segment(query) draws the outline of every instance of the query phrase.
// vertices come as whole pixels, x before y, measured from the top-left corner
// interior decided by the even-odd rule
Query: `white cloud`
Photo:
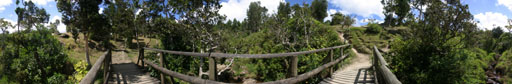
[[[35,4],[40,5],[45,5],[49,2],[56,1],[54,0],[25,0],[27,1],[31,1]]]
[[[59,25],[57,25],[57,30],[61,33],[65,33],[66,31],[66,25],[64,25],[61,21]],[[53,16],[50,21],[53,22],[55,22],[57,20],[62,21],[62,18],[59,16]]]
[[[331,15],[336,13],[339,12],[345,15],[349,15],[350,13],[348,11],[340,10],[332,9],[330,9],[327,11],[328,15],[325,19],[324,17],[324,21],[331,20],[332,20],[332,16]]]
[[[479,23],[477,24],[479,28],[485,29],[489,30],[494,28],[496,25],[496,27],[500,26],[502,27],[506,25],[508,25],[507,19],[509,18],[501,13],[493,12],[486,12],[484,13],[480,13],[473,16],[477,19],[478,22],[479,20]]]
[[[103,14],[104,8],[100,8],[98,12],[100,13],[98,14]]]
[[[267,13],[269,14],[276,13],[280,2],[285,2],[282,0],[230,0],[226,2],[221,2],[222,8],[220,8],[219,13],[227,16],[227,19],[233,19],[242,20],[247,17],[246,14],[246,13],[251,2],[261,1],[259,2],[261,3],[260,5],[268,9]]]
[[[6,9],[5,6],[8,6],[12,4],[12,0],[5,0],[7,1],[2,1],[0,4],[0,12],[1,12]]]
[[[498,5],[502,5],[507,7],[511,12],[512,10],[512,0],[496,0],[498,1]]]
[[[379,2],[382,0],[329,0],[327,1],[331,4],[329,5],[334,5],[334,7],[336,7],[348,13],[355,14],[364,17],[372,17],[372,15],[376,15],[382,18],[385,16],[382,13],[383,9],[383,5]]]

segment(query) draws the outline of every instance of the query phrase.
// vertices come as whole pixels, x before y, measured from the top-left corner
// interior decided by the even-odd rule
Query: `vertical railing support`
[[[164,56],[162,52],[160,52],[160,67],[166,68],[165,67],[165,65],[164,62],[165,64],[164,60]],[[161,84],[165,84],[165,76],[161,71],[160,73],[160,78]]]
[[[333,57],[334,53],[334,50],[330,50],[329,53],[328,58],[329,60],[327,61],[332,62],[334,58],[333,59],[334,55]],[[331,66],[328,71],[329,75],[327,76],[331,77],[333,72],[333,67],[335,66]]]
[[[289,58],[291,63],[290,64],[289,77],[296,77],[298,74],[297,68],[298,64],[298,56],[290,56]]]
[[[209,59],[208,63],[209,61],[209,67],[208,65],[209,69],[208,74],[210,80],[211,80],[215,81],[216,79],[216,72],[217,74],[216,69],[216,64],[215,59],[216,58],[212,57],[207,58]]]
[[[111,60],[112,54],[111,50],[106,51],[108,52],[104,60],[103,61],[103,77],[104,81],[103,79],[104,84],[107,84],[108,82],[109,75],[110,73],[109,74],[111,67]]]

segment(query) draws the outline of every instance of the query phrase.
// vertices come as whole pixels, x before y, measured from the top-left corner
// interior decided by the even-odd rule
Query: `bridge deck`
[[[131,60],[124,51],[113,51],[112,54],[112,65],[113,67],[111,76],[108,81],[109,84],[158,84],[161,82],[156,78],[151,77],[149,73],[143,71],[133,62]]]
[[[359,53],[353,48],[351,50],[356,53],[356,56],[350,61],[353,62],[347,65],[341,65],[344,66],[340,69],[334,72],[331,78],[327,78],[323,80],[320,84],[354,84],[358,75],[358,72],[360,72],[359,78],[358,81],[360,81],[360,82],[364,80],[365,70],[358,70],[361,69],[370,68],[371,66],[370,58],[369,57],[370,55]],[[369,74],[372,72],[369,72],[365,75],[367,76],[366,81],[373,81],[374,76]],[[367,83],[370,84],[374,84],[372,83]]]

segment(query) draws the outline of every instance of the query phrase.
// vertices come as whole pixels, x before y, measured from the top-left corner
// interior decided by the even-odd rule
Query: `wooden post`
[[[144,49],[142,48],[141,47],[139,52],[140,56],[140,59],[142,68],[144,68],[144,60],[143,62],[144,58]],[[144,72],[144,69],[143,70]]]
[[[298,56],[292,56],[290,57],[289,57],[291,64],[290,62],[289,76],[290,77],[296,77],[298,74],[297,68],[298,64]]]
[[[139,65],[139,63],[141,60],[142,62],[141,57],[142,52],[141,54],[142,48],[139,48],[139,53],[137,61],[137,63],[135,64]]]
[[[344,56],[344,48],[340,48],[340,57]],[[343,62],[343,60],[341,60],[340,63],[344,63]],[[341,64],[340,67],[341,68],[342,68],[343,64]]]
[[[213,57],[209,57],[209,69],[208,73],[209,79],[215,81],[216,79],[216,65],[215,58]]]
[[[161,65],[159,66],[165,68],[165,65],[164,62],[165,64],[164,60],[164,56],[162,52],[160,52],[160,63]],[[164,82],[165,78],[165,75],[161,72],[160,71],[160,76],[161,84],[165,84],[165,80]]]
[[[331,49],[328,56],[329,62],[332,62],[334,58],[333,59],[334,51],[332,50]],[[333,67],[335,66],[331,66],[328,71],[329,73],[329,78],[331,76],[333,72]]]

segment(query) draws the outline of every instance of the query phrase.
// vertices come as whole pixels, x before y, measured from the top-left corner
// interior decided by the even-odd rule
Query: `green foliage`
[[[60,78],[57,80],[61,80],[62,76],[57,76],[53,77],[53,75],[59,75],[68,74],[66,70],[66,66],[69,62],[66,54],[61,53],[65,51],[59,41],[52,36],[50,31],[45,27],[38,25],[36,31],[31,31],[22,33],[18,32],[13,34],[9,34],[8,37],[10,39],[7,46],[2,49],[0,57],[0,63],[2,63],[2,75],[7,77],[9,80],[16,81],[19,83],[43,83],[49,79],[51,77],[56,78]],[[14,37],[17,41],[15,42]]]
[[[67,82],[66,77],[67,76],[62,74],[56,73],[55,74],[47,79],[48,83],[49,84],[62,84]]]
[[[383,29],[380,25],[376,24],[368,24],[368,27],[365,32],[376,34],[378,34],[382,32],[383,30]]]
[[[510,49],[504,52],[503,53],[501,57],[499,57],[497,66],[495,67],[501,70],[499,71],[504,73],[503,75],[503,79],[500,79],[505,83],[512,83],[512,49]]]
[[[349,26],[355,23],[355,20],[351,17],[347,15],[342,15],[344,14],[338,12],[332,15],[330,16],[332,16],[332,20],[330,24],[333,25],[342,25],[343,27],[345,26]]]
[[[311,7],[311,16],[317,20],[323,22],[324,18],[327,17],[328,13],[327,15],[327,8],[328,4],[326,0],[314,0],[314,1],[310,3],[313,4],[309,7]]]
[[[403,20],[408,19],[412,19],[413,16],[411,12],[410,2],[412,2],[409,0],[382,0],[381,3],[384,7],[384,11],[383,13],[385,16],[384,20],[385,20],[384,24],[388,26],[404,25],[405,22],[407,22]],[[394,16],[395,14],[396,16],[396,17]]]
[[[475,47],[467,46],[467,45],[472,44],[470,40],[473,32],[476,30],[476,24],[471,22],[472,18],[467,6],[457,1],[452,1],[448,3],[444,3],[439,0],[433,0],[431,1],[423,1],[422,3],[430,4],[425,12],[421,12],[419,18],[423,18],[410,25],[413,35],[405,38],[399,38],[395,39],[391,46],[392,46],[392,53],[396,54],[392,57],[392,61],[391,65],[395,73],[402,83],[426,83],[441,84],[464,83],[485,83],[485,76],[483,70],[482,60],[477,58],[482,57],[470,49]],[[440,11],[449,11],[447,12],[438,12]],[[457,19],[449,17],[458,17]],[[453,25],[446,25],[448,24],[455,24]]]
[[[247,28],[253,31],[254,32],[259,31],[261,30],[261,26],[260,25],[264,22],[264,18],[266,17],[267,8],[260,6],[261,3],[259,1],[257,2],[251,2],[249,6],[249,9],[247,11],[247,20],[248,24]]]
[[[74,63],[74,68],[75,72],[72,77],[73,78],[69,78],[73,81],[76,81],[77,82],[83,79],[88,72],[87,66],[88,66],[86,62],[84,61],[81,61],[77,62],[75,65]]]

